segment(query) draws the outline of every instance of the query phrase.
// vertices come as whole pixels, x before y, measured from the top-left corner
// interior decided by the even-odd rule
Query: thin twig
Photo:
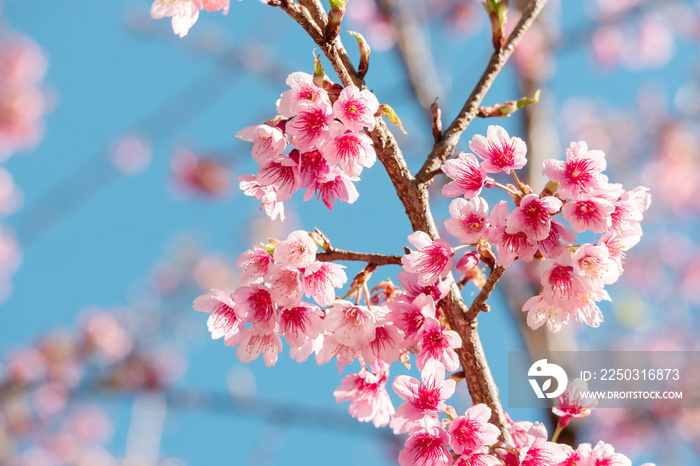
[[[458,115],[443,134],[442,139],[436,143],[426,161],[415,177],[419,183],[429,184],[440,171],[440,166],[452,155],[461,135],[476,116],[480,105],[495,79],[509,59],[526,30],[530,27],[548,0],[532,0],[527,7],[503,48],[493,54],[483,74]]]
[[[379,266],[384,265],[401,265],[401,256],[395,255],[387,255],[372,253],[362,253],[331,248],[325,252],[316,254],[316,259],[323,262],[338,261],[358,261]]]

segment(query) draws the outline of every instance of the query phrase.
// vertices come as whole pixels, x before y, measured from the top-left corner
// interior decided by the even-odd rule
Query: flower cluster
[[[330,92],[316,85],[313,76],[300,72],[290,74],[286,81],[291,89],[283,92],[277,104],[278,117],[271,122],[245,128],[236,134],[239,138],[253,143],[252,156],[260,165],[256,175],[244,175],[239,178],[241,188],[245,194],[261,200],[267,214],[273,219],[279,217],[284,220],[283,202],[289,200],[294,192],[300,189],[306,189],[304,200],[308,200],[315,196],[321,199],[328,208],[332,210],[336,199],[352,204],[359,197],[353,182],[357,181],[364,167],[371,167],[377,158],[371,140],[362,130],[373,130],[379,106],[377,99],[370,91],[348,86],[341,90],[329,85]],[[284,153],[288,145],[292,147],[289,153]]]
[[[640,225],[643,213],[649,206],[650,198],[646,188],[639,187],[627,192],[618,184],[611,184],[603,173],[606,167],[605,156],[601,151],[589,150],[585,142],[572,143],[566,152],[566,161],[546,160],[542,172],[550,181],[540,195],[533,194],[531,188],[521,183],[514,172],[526,164],[526,148],[522,139],[509,137],[503,127],[489,126],[486,137],[476,134],[469,145],[476,155],[463,153],[443,165],[443,171],[452,180],[442,189],[445,196],[456,197],[449,206],[451,218],[444,223],[447,231],[466,245],[480,246],[481,250],[494,246],[497,252],[496,265],[508,268],[517,258],[529,262],[536,258],[549,260],[550,267],[542,274],[543,291],[524,305],[523,311],[528,312],[528,324],[533,330],[546,323],[549,330],[556,333],[572,318],[595,327],[602,323],[603,317],[596,303],[609,298],[604,286],[614,283],[620,275],[625,251],[639,242],[642,232]],[[495,186],[502,188],[512,196],[516,206],[511,212],[506,200],[499,202],[490,211],[487,202],[479,196],[482,189]],[[501,172],[514,175],[517,185],[501,186],[487,175]],[[595,243],[572,244],[584,231],[601,235]],[[437,263],[426,264],[420,270],[422,276],[438,267]],[[445,262],[439,273],[445,276],[452,264]],[[553,218],[560,213],[563,221]]]
[[[228,14],[230,0],[155,0],[151,7],[151,17],[155,19],[161,19],[165,17],[172,17],[171,21],[173,32],[181,37],[185,36],[196,22],[199,16],[199,12],[202,10],[209,12],[213,12],[221,10],[224,15]]]

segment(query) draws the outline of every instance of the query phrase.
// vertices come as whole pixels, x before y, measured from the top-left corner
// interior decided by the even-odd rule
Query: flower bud
[[[360,62],[358,66],[358,77],[363,80],[368,70],[369,59],[371,52],[369,45],[361,34],[353,31],[348,31],[348,33],[352,34],[356,39],[360,52]]]
[[[464,255],[459,261],[456,266],[457,270],[466,274],[479,264],[480,254],[474,251]]]
[[[432,103],[430,108],[432,120],[432,131],[435,143],[441,139],[442,135],[442,130],[441,111],[438,105],[437,101],[437,97],[433,103]]]
[[[401,121],[392,108],[388,105],[384,104],[380,104],[379,109],[376,115],[382,115],[388,118],[390,122],[399,127],[401,131],[405,134],[407,134],[402,125]]]
[[[337,36],[340,30],[340,26],[345,12],[345,5],[347,4],[347,0],[330,0],[330,4],[331,8],[328,15],[328,19],[325,31],[325,40],[329,43],[333,41]]]

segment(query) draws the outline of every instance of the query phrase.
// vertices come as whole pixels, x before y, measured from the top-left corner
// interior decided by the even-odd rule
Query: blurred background
[[[285,238],[291,230],[320,228],[337,248],[400,255],[411,227],[380,163],[363,172],[356,204],[337,204],[333,212],[314,200],[304,203],[299,192],[286,206],[286,222],[270,221],[254,200],[241,194],[235,177],[258,170],[248,143],[234,138],[239,129],[271,119],[290,71],[312,72],[314,43],[280,10],[253,0],[232,3],[229,14],[203,13],[186,38],[174,36],[168,19],[152,20],[146,1],[4,0],[0,3],[0,392],[0,465],[199,465],[394,464],[404,439],[354,420],[332,395],[342,379],[334,364],[296,363],[284,351],[274,368],[237,362],[235,350],[209,338],[205,315],[191,310],[192,299],[213,287],[232,290],[237,286],[236,257],[253,243]],[[540,190],[539,169],[544,158],[563,158],[570,141],[583,141],[607,154],[609,179],[631,189],[641,184],[651,189],[653,202],[645,217],[643,241],[627,255],[623,277],[608,289],[613,300],[602,307],[606,322],[597,329],[570,324],[557,336],[524,328],[519,310],[540,284],[536,267],[513,266],[491,301],[493,312],[479,318],[482,338],[495,379],[505,396],[507,351],[555,349],[699,350],[700,238],[697,233],[700,204],[700,90],[698,52],[700,12],[697,0],[558,1],[551,0],[483,102],[491,105],[541,92],[541,101],[507,119],[474,120],[457,149],[465,150],[472,134],[485,134],[488,124],[499,124],[528,142],[529,181]],[[445,128],[458,112],[491,56],[490,24],[479,2],[475,0],[351,0],[342,28],[362,32],[373,49],[366,81],[381,102],[394,107],[408,134],[395,133],[412,170],[418,170],[433,144],[427,107],[438,97]],[[700,410],[669,410],[651,405],[645,411],[599,410],[567,427],[570,441],[595,443],[602,438],[638,464],[651,460],[660,465],[696,464],[700,442]],[[448,216],[449,200],[438,195],[444,178],[433,183],[433,212],[439,226]],[[511,418],[546,422],[552,432],[551,416],[545,411],[513,409]],[[460,412],[471,404],[465,385],[460,385],[453,401]],[[388,265],[375,272],[373,280],[395,279],[400,268]],[[508,23],[514,25],[524,2],[512,0]],[[354,60],[359,58],[353,37],[340,34]],[[357,264],[347,264],[350,279],[360,270]]]

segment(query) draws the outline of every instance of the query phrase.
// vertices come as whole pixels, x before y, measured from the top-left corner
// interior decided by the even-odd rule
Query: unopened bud
[[[313,81],[316,86],[320,88],[324,88],[324,81],[326,80],[326,76],[322,65],[320,61],[320,55],[317,55],[314,51],[314,70]]]
[[[368,70],[369,63],[369,59],[371,52],[369,45],[361,34],[353,31],[347,31],[351,34],[356,38],[360,53],[360,62],[358,68],[358,77],[363,80]]]
[[[482,3],[489,16],[492,28],[492,38],[494,47],[496,51],[500,51],[505,44],[506,40],[505,28],[507,19],[508,0],[484,0]]]
[[[307,7],[303,5],[299,5],[301,11],[304,16],[309,22],[313,22],[313,19]]]
[[[480,254],[474,251],[464,255],[458,262],[456,266],[457,270],[466,274],[479,264]]]
[[[442,135],[442,130],[441,111],[438,105],[437,101],[437,97],[431,105],[430,109],[432,120],[432,131],[435,143],[441,139]]]
[[[540,194],[540,197],[549,196],[554,196],[558,190],[559,184],[558,182],[548,181],[544,188],[543,189]]]
[[[331,8],[328,15],[328,18],[325,30],[325,40],[329,43],[333,41],[338,35],[345,11],[345,5],[347,4],[347,0],[330,0],[330,4]]]
[[[308,233],[311,238],[317,246],[325,250],[326,251],[330,251],[331,247],[330,241],[326,235],[321,232],[317,227],[314,232],[310,232]]]

